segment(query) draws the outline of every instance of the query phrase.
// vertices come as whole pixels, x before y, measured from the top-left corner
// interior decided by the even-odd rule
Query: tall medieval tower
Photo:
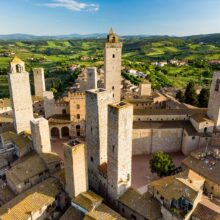
[[[107,111],[108,107],[108,104],[112,103],[113,99],[112,97],[112,93],[103,89],[98,89],[96,90],[92,90],[86,91],[86,135],[87,151],[87,155],[89,171],[88,176],[89,174],[89,184],[94,190],[98,192],[100,187],[102,187],[104,181],[107,181],[102,179],[99,171],[102,165],[107,162],[107,131],[108,115]]]
[[[213,79],[210,92],[209,102],[208,106],[208,110],[207,114],[209,118],[213,120],[217,129],[220,130],[220,72],[215,72],[213,76]]]
[[[10,72],[8,73],[10,94],[12,105],[14,121],[14,125],[17,133],[19,133],[23,131],[30,130],[30,122],[33,118],[33,110],[31,93],[29,79],[29,73],[25,71],[25,66],[24,62],[17,57],[16,57],[11,61],[10,66]]]
[[[107,171],[108,193],[108,198],[110,202],[114,204],[119,198],[131,185],[131,172],[132,150],[132,139],[133,117],[133,105],[123,102],[118,102],[120,103],[115,103],[108,106],[108,164]]]
[[[115,102],[116,102],[120,101],[121,97],[121,62],[122,48],[122,44],[119,40],[118,36],[114,34],[113,30],[111,29],[108,36],[107,41],[105,45],[105,55],[104,59],[105,63],[105,89],[106,89],[113,92],[113,97]]]
[[[42,68],[34,68],[33,70],[34,80],[35,96],[42,97],[43,97],[43,93],[46,91],[45,84],[44,69]]]
[[[47,120],[44,118],[39,118],[31,120],[31,129],[33,144],[35,151],[39,153],[50,153],[51,151],[50,133],[49,129],[49,125],[48,120]]]
[[[88,189],[87,169],[86,150],[85,145],[84,143],[79,141],[80,140],[72,140],[67,143],[64,144],[64,160],[65,170],[66,186],[66,190],[70,197],[73,198],[77,197],[80,193],[86,192]]]

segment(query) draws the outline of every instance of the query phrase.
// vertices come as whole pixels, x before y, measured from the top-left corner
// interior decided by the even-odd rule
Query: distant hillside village
[[[128,70],[129,74],[140,77],[142,81],[135,85],[129,79],[121,78],[122,66],[122,50],[123,44],[111,28],[105,43],[104,54],[104,68],[102,72],[95,67],[91,67],[79,72],[77,78],[65,93],[55,98],[53,91],[46,91],[44,68],[33,68],[35,96],[31,96],[30,79],[25,64],[19,57],[15,56],[10,63],[10,69],[8,73],[10,99],[1,99],[0,104],[0,220],[33,220],[46,219],[77,220],[162,220],[220,220],[220,72],[215,72],[213,76],[209,99],[208,108],[201,108],[181,102],[168,93],[153,89],[145,74],[132,69]],[[158,152],[166,154],[175,161],[175,168],[167,175],[157,175],[150,170],[149,165],[151,160]],[[171,65],[190,65],[184,61],[170,60]],[[168,62],[156,62],[152,65],[163,66]],[[72,71],[76,70],[79,66],[72,66]]]

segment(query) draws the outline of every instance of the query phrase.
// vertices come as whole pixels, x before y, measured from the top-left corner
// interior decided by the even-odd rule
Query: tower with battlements
[[[123,102],[117,102],[119,103],[110,104],[108,107],[108,161],[107,172],[108,194],[108,198],[110,202],[114,204],[119,198],[131,185],[131,172],[132,150],[132,139],[133,117],[133,105]]]
[[[14,125],[17,133],[19,133],[23,131],[30,130],[30,122],[33,118],[33,110],[31,93],[30,86],[29,77],[29,73],[25,71],[25,63],[17,57],[14,57],[10,64],[10,72],[8,73],[10,94],[12,105],[14,121]]]
[[[42,68],[34,68],[33,71],[34,78],[34,82],[35,96],[42,97],[43,99],[43,93],[46,91],[45,84],[44,69]]]
[[[112,97],[112,93],[103,89],[98,89],[96,90],[90,90],[86,92],[86,135],[87,151],[87,155],[89,171],[88,176],[89,174],[89,184],[95,191],[99,191],[100,185],[104,184],[100,175],[100,168],[106,165],[107,159],[107,119],[108,115],[107,112],[108,104],[112,103],[113,99]]]
[[[220,129],[220,72],[215,72],[213,76],[213,79],[211,87],[209,100],[207,116],[214,121],[215,125],[218,130]]]
[[[39,119],[35,119],[31,120],[31,129],[33,144],[33,146],[36,152],[41,153],[50,153],[51,151],[50,133],[49,129],[49,125],[48,121],[44,118],[37,118]]]
[[[112,29],[111,29],[107,38],[107,42],[105,44],[104,60],[105,72],[105,89],[106,89],[113,92],[113,97],[115,102],[116,102],[120,101],[121,97],[121,64],[122,48],[122,44],[119,40],[118,36],[114,33]]]
[[[64,144],[64,161],[65,169],[66,187],[65,187],[67,192],[71,198],[75,198],[76,197],[81,193],[85,192],[89,189],[88,188],[87,167],[86,152],[85,144],[82,142],[78,140],[72,140],[67,143]]]

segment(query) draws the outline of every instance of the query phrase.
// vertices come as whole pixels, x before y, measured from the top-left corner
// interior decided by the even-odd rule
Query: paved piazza
[[[132,187],[138,190],[143,193],[147,190],[147,189],[146,185],[150,183],[151,181],[159,179],[159,178],[156,174],[152,174],[150,170],[149,161],[151,159],[151,155],[139,155],[137,156],[133,156],[132,161]],[[51,142],[52,146],[52,151],[56,153],[63,159],[63,143],[67,142],[69,140],[54,140]],[[181,162],[185,157],[182,153],[178,152],[180,153],[171,153],[170,156],[172,157],[174,162],[176,166],[180,166]]]

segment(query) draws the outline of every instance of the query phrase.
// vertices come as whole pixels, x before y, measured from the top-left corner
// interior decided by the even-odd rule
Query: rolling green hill
[[[174,37],[162,36],[142,37],[138,36],[126,37],[122,37],[123,45],[123,66],[127,69],[131,68],[139,70],[147,74],[152,83],[154,88],[159,88],[165,86],[171,86],[180,88],[184,88],[189,81],[193,81],[198,84],[204,86],[209,86],[210,81],[213,71],[219,68],[219,65],[213,67],[208,64],[208,60],[220,60],[220,34],[215,34],[211,35],[203,35],[187,37]],[[26,62],[26,69],[30,72],[33,67],[44,67],[45,70],[48,83],[53,79],[61,82],[69,77],[68,66],[72,64],[79,64],[83,66],[92,66],[103,67],[103,52],[105,39],[29,39],[27,40],[0,40],[0,54],[7,52],[14,53]],[[9,63],[11,58],[0,56],[0,97],[8,96],[7,76],[6,76]],[[168,61],[174,58],[189,62],[190,66],[183,66],[179,67],[170,65],[163,67],[155,67],[150,64],[156,61]]]

